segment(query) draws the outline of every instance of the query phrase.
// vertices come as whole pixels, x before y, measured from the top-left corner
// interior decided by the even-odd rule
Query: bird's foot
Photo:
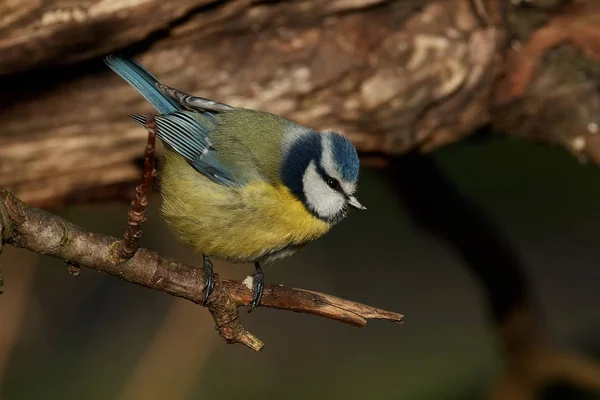
[[[264,274],[260,265],[257,261],[255,264],[256,271],[253,275],[253,296],[252,300],[250,304],[251,307],[248,312],[250,312],[254,309],[258,307],[261,301],[263,295],[264,287]]]
[[[205,255],[203,255],[203,269],[205,284],[205,296],[203,306],[206,306],[209,298],[214,288],[214,272],[213,265],[209,258]]]

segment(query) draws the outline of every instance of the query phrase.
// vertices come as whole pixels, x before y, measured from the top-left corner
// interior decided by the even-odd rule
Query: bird
[[[205,280],[204,306],[214,288],[214,271],[211,257],[237,263],[254,263],[251,310],[259,306],[264,291],[264,275],[262,265],[269,264],[291,255],[310,242],[321,237],[344,218],[350,209],[366,210],[356,197],[360,165],[356,147],[342,134],[335,131],[320,132],[293,122],[287,118],[266,112],[233,106],[189,94],[165,85],[135,60],[118,55],[109,55],[104,58],[105,64],[142,95],[159,112],[154,117],[156,136],[164,143],[165,155],[158,176],[162,200],[161,214],[183,244],[189,245],[203,257],[202,267]],[[132,119],[144,127],[147,122],[147,115],[133,114]]]

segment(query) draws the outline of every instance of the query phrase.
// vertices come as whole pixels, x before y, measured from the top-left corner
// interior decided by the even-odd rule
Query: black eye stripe
[[[326,176],[326,182],[328,185],[328,186],[337,191],[341,193],[343,193],[343,191],[339,181],[334,178],[328,176],[327,178]]]
[[[336,179],[327,174],[321,166],[317,166],[317,170],[319,174],[329,187],[340,193],[344,195],[346,195],[339,181]]]

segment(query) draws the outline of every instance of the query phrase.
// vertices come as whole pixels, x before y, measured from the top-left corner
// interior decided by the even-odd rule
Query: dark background
[[[248,328],[267,344],[259,355],[240,345],[226,345],[217,333],[209,313],[193,304],[86,269],[77,279],[70,276],[63,262],[10,248],[2,255],[7,291],[0,298],[0,399],[7,400],[48,398],[65,399],[249,399],[270,398],[301,399],[481,399],[502,368],[503,355],[480,286],[448,244],[413,225],[384,169],[362,168],[358,196],[369,211],[356,212],[325,236],[294,256],[266,270],[266,281],[316,290],[406,314],[402,325],[371,321],[361,329],[310,316],[268,309],[240,314]],[[600,170],[594,166],[582,164],[564,150],[494,137],[451,145],[430,156],[462,194],[484,210],[523,260],[550,335],[559,343],[593,355],[600,349],[600,267]],[[125,228],[128,203],[69,206],[56,211],[65,218],[92,231],[120,236]],[[199,256],[179,245],[156,211],[161,199],[154,195],[141,244],[185,262],[199,264]],[[217,261],[215,269],[224,277],[242,279],[252,271],[252,266],[233,266]],[[556,398],[577,398],[567,394]]]

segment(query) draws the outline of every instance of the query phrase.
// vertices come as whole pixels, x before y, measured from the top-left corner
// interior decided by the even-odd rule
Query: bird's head
[[[345,136],[335,132],[329,132],[319,133],[311,130],[298,135],[294,135],[285,152],[282,173],[283,181],[313,215],[320,219],[334,224],[344,218],[349,207],[361,210],[367,209],[355,197],[359,173],[359,160],[356,149]]]

